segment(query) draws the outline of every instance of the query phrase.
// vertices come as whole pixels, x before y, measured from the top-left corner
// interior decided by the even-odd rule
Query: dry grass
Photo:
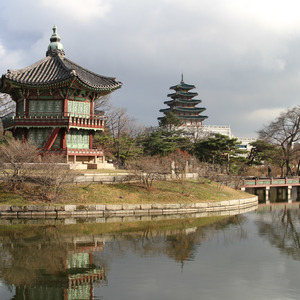
[[[147,203],[190,203],[212,201],[218,201],[245,198],[249,197],[249,194],[214,183],[200,183],[197,181],[187,181],[183,184],[177,181],[155,181],[152,189],[149,193],[142,185],[136,183],[124,184],[82,184],[65,186],[64,195],[62,199],[52,204],[124,204]],[[10,204],[11,205],[45,204],[46,203],[32,197],[29,188],[24,192],[15,193],[0,191],[0,205]]]

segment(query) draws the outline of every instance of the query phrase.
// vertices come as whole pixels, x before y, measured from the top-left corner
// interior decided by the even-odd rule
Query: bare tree
[[[47,155],[42,158],[40,163],[34,165],[35,173],[31,175],[30,182],[37,184],[37,188],[35,190],[35,194],[40,198],[47,201],[54,201],[59,200],[62,195],[64,191],[64,186],[73,182],[74,178],[78,175],[74,170],[70,170],[66,164],[63,164],[65,161],[62,155]]]
[[[15,102],[11,99],[9,95],[1,93],[0,94],[0,117],[2,117],[10,113],[14,112],[16,106]]]
[[[6,94],[0,93],[0,117],[1,119],[6,116],[14,113],[16,105],[14,101],[10,98],[10,96]],[[2,135],[3,131],[3,122],[4,121],[0,122],[0,132]]]
[[[286,175],[291,174],[291,169],[290,162],[293,156],[300,149],[293,145],[300,140],[300,106],[296,106],[280,114],[278,118],[271,122],[258,132],[259,134],[259,138],[268,142],[272,144],[278,145],[281,147],[286,166]]]
[[[170,168],[169,161],[161,157],[157,156],[146,156],[128,163],[127,167],[131,172],[134,176],[134,177],[142,182],[144,187],[149,191],[151,191],[153,184],[153,180],[159,180],[163,179],[165,174],[170,172]]]
[[[38,161],[38,150],[36,146],[29,143],[23,143],[18,140],[10,139],[0,146],[0,170],[2,174],[3,181],[7,189],[15,191],[17,189],[22,189],[24,182],[28,179],[29,173],[33,171],[31,170],[27,163],[33,163]]]
[[[68,164],[61,164],[64,162],[64,158],[59,155],[47,155],[41,158],[39,154],[39,149],[33,144],[22,142],[18,140],[11,139],[8,140],[0,146],[0,171],[2,182],[5,188],[10,191],[23,190],[25,186],[30,187],[31,195],[37,197],[42,200],[51,201],[59,200],[63,193],[65,184],[73,182],[74,177],[78,175],[76,172],[68,168]]]
[[[95,113],[100,112],[98,113],[103,113],[108,110],[111,106],[110,101],[110,94],[102,96],[101,96],[95,100],[94,105],[94,107]]]

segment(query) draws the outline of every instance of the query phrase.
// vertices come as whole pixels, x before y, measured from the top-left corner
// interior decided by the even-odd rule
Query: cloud
[[[39,2],[43,10],[47,9],[48,12],[53,12],[53,16],[62,15],[66,18],[85,24],[93,22],[94,20],[106,17],[110,11],[111,7],[108,1],[100,0],[43,0]]]
[[[277,118],[282,112],[286,111],[286,108],[282,107],[280,108],[267,108],[257,109],[251,112],[244,113],[244,114],[243,118],[248,121],[262,121],[265,123],[269,122]]]
[[[300,20],[297,15],[300,5],[296,0],[277,1],[241,0],[153,0],[149,1],[131,0],[39,0],[12,0],[0,3],[0,22],[2,30],[0,34],[0,71],[25,67],[44,57],[52,31],[52,26],[56,23],[67,57],[86,68],[103,75],[114,76],[125,84],[119,91],[112,93],[111,99],[114,105],[126,108],[129,114],[147,126],[156,125],[160,107],[164,109],[170,86],[179,83],[182,72],[186,82],[195,85],[203,106],[207,108],[204,114],[210,117],[205,123],[231,125],[234,133],[246,135],[261,127],[266,116],[270,120],[284,106],[292,106],[299,103],[300,85]]]
[[[7,51],[0,41],[0,76],[5,73],[7,72],[7,68],[12,69],[20,68],[21,62],[22,62],[24,58],[21,51]],[[5,67],[8,66],[10,67]]]

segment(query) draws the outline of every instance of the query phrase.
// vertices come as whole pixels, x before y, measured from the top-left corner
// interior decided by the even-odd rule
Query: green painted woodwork
[[[255,185],[255,181],[245,181],[245,185]]]
[[[47,141],[46,139],[48,138],[53,129],[51,128],[30,128],[28,131],[28,140],[33,143],[37,145],[40,148],[44,146]],[[56,139],[51,148],[60,148],[61,134],[59,133]]]
[[[68,300],[73,300],[78,299],[87,300],[91,299],[91,290],[90,292],[91,287],[89,283],[83,283],[75,287],[68,288],[67,293],[68,296],[67,297]]]
[[[70,116],[74,116],[76,115],[82,117],[89,117],[90,115],[90,104],[89,102],[75,101],[70,101],[69,99],[68,104],[68,111],[70,114]]]
[[[61,116],[62,114],[62,100],[30,100],[29,103],[29,116],[51,116],[56,115]]]
[[[20,101],[22,102],[18,102],[17,105],[17,113],[19,114],[23,114],[24,112],[24,101]]]
[[[88,268],[90,263],[89,260],[89,253],[75,253],[69,255],[66,261],[66,265],[68,269],[73,268]]]
[[[286,183],[285,180],[273,180],[273,184],[285,184]]]
[[[288,178],[287,183],[299,183],[299,180],[297,179],[289,179]]]
[[[71,129],[69,133],[67,133],[67,146],[68,148],[85,149],[89,149],[89,135],[88,131],[84,130]]]

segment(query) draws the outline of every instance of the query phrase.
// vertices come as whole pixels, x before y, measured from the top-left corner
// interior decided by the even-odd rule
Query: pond
[[[115,300],[150,299],[295,299],[299,299],[300,289],[298,276],[300,268],[300,214],[299,205],[283,205],[261,206],[255,211],[230,217],[189,218],[143,222],[63,225],[20,225],[0,226],[0,299],[40,300],[93,299]]]

